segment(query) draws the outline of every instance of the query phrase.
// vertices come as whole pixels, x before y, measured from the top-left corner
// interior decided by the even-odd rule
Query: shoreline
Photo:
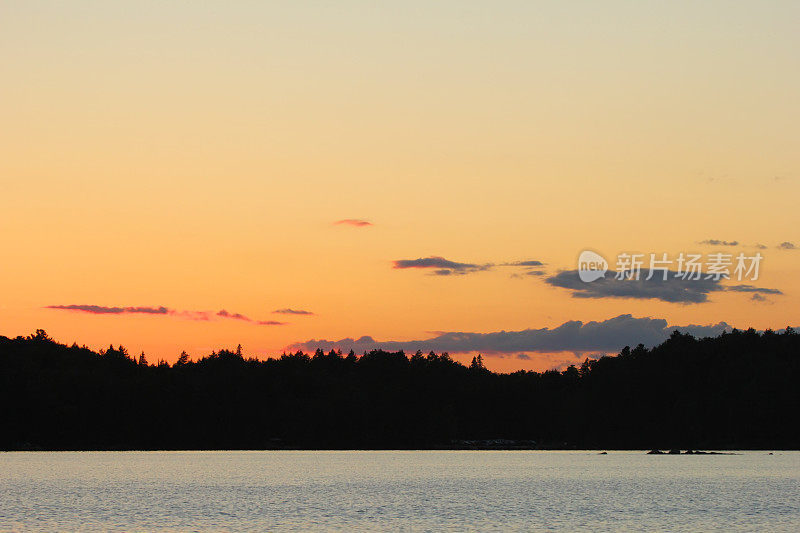
[[[738,455],[745,452],[763,452],[770,455],[774,452],[800,452],[800,449],[766,448],[751,449],[747,448],[687,449],[680,450],[665,448],[658,449],[630,448],[596,448],[514,447],[510,446],[500,447],[477,447],[441,446],[439,447],[417,448],[346,448],[284,447],[262,448],[127,448],[123,447],[115,448],[70,448],[53,449],[29,447],[23,447],[0,450],[1,453],[38,452],[47,453],[90,452],[269,452],[273,451],[302,452],[425,452],[448,451],[518,451],[557,452],[584,452],[602,455],[611,452],[640,452],[645,455]]]

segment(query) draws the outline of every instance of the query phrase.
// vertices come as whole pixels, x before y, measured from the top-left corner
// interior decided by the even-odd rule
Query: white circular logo
[[[588,283],[604,277],[608,269],[608,263],[601,255],[589,250],[583,250],[579,256],[578,263],[578,275],[581,281]]]

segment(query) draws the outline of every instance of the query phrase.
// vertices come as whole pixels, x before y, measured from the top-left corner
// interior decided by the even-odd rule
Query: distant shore
[[[421,448],[410,447],[352,448],[281,446],[258,448],[176,448],[172,449],[158,448],[134,448],[120,447],[98,448],[51,449],[29,445],[0,450],[0,452],[158,452],[173,452],[182,451],[189,452],[212,451],[334,451],[576,451],[582,451],[600,454],[607,452],[640,452],[647,455],[734,455],[740,452],[767,452],[800,451],[796,449],[770,448],[749,449],[745,448],[730,448],[709,450],[666,448],[643,449],[637,448],[590,448],[563,446],[545,446],[505,440],[490,440],[488,441],[468,441]]]
[[[187,354],[174,364],[148,362],[142,354],[135,359],[121,346],[95,352],[80,346],[59,344],[41,330],[27,337],[0,340],[0,449],[13,450],[327,450],[583,450],[636,450],[689,455],[688,451],[800,449],[800,335],[789,328],[783,333],[734,330],[718,337],[699,339],[677,332],[658,347],[623,348],[618,356],[590,359],[562,370],[502,374],[489,371],[478,357],[467,367],[446,354],[373,351],[359,355],[337,351],[287,354],[265,360],[245,357],[241,349],[217,351],[193,361]]]

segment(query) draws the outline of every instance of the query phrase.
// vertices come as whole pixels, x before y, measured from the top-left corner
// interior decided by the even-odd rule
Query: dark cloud
[[[234,319],[250,322],[254,321],[252,319],[242,314],[238,313],[230,313],[224,309],[217,312],[216,315],[220,317]]]
[[[520,353],[516,355],[516,358],[522,360],[530,360],[531,358],[530,356],[524,353]]]
[[[700,279],[684,279],[677,277],[675,272],[669,270],[665,281],[661,272],[655,273],[652,279],[646,280],[647,272],[644,268],[638,280],[617,280],[614,271],[607,272],[605,277],[591,282],[582,282],[575,270],[563,271],[544,280],[549,284],[572,291],[572,296],[578,298],[611,298],[654,299],[672,303],[707,303],[709,293],[727,291],[731,292],[773,294],[784,294],[779,289],[765,288],[745,284],[728,286],[722,284],[722,280],[706,279],[704,274]]]
[[[297,310],[289,308],[284,308],[282,309],[278,309],[273,311],[273,313],[281,314],[296,315],[303,315],[308,316],[316,314],[306,310]]]
[[[665,281],[659,271],[650,280],[646,280],[647,275],[644,270],[639,280],[619,280],[615,279],[616,272],[612,271],[607,272],[605,277],[591,282],[585,282],[581,281],[576,270],[567,270],[546,278],[545,283],[572,291],[572,296],[578,298],[613,298],[654,299],[674,303],[702,303],[708,301],[708,293],[725,290],[719,280],[701,278],[697,280],[675,277],[676,273],[669,270]]]
[[[651,346],[661,343],[676,329],[698,337],[715,336],[731,328],[723,322],[713,325],[668,326],[667,320],[651,318],[636,318],[628,313],[607,320],[596,322],[568,321],[555,328],[528,329],[520,331],[504,331],[488,333],[448,332],[424,340],[404,341],[377,341],[368,335],[357,339],[347,338],[336,341],[312,340],[291,344],[288,349],[311,351],[321,348],[326,351],[337,349],[360,352],[378,349],[393,351],[404,350],[409,353],[417,350],[456,353],[480,352],[489,355],[518,354],[528,352],[544,353],[567,352],[579,353],[590,352],[617,352],[626,345],[632,346],[641,343]]]
[[[442,276],[462,275],[474,272],[490,270],[497,266],[521,267],[532,271],[524,274],[533,275],[540,275],[544,273],[539,270],[531,270],[544,266],[543,262],[536,260],[528,260],[496,264],[492,263],[476,264],[478,263],[463,263],[449,260],[439,256],[428,256],[430,257],[402,260],[397,260],[393,262],[393,268],[398,269],[407,269],[411,268],[424,269],[431,269],[433,275]]]
[[[526,260],[524,261],[520,261],[505,263],[501,266],[521,267],[524,271],[511,274],[511,278],[522,278],[525,276],[543,276],[546,272],[540,268],[546,264],[538,260]]]
[[[719,246],[736,246],[740,245],[738,241],[729,241],[714,239],[705,239],[707,240],[700,241],[699,244]]]
[[[446,276],[456,274],[465,274],[473,272],[489,270],[495,265],[491,264],[486,264],[462,263],[453,261],[437,256],[430,256],[430,257],[405,260],[395,260],[393,263],[393,268],[398,269],[409,269],[413,268],[420,269],[433,269],[433,275]]]
[[[374,225],[367,220],[359,219],[343,219],[334,222],[334,225],[347,225],[357,227],[366,227]]]
[[[479,265],[470,263],[462,263],[451,261],[439,256],[433,256],[425,258],[421,258],[410,260],[398,260],[394,261],[394,268],[398,269],[415,268],[445,268],[454,270],[479,268]]]
[[[752,285],[743,284],[741,285],[727,286],[725,290],[733,292],[755,293],[768,294],[772,294],[781,295],[784,293],[778,289],[757,287]]]
[[[504,263],[503,266],[508,266],[529,267],[537,267],[544,266],[543,262],[536,260],[527,260],[525,261],[520,261],[508,263]]]
[[[251,323],[256,325],[265,326],[278,326],[285,325],[288,323],[272,320],[256,320],[249,317],[245,315],[238,313],[231,313],[223,309],[217,313],[217,316],[225,318],[240,320]]]
[[[510,275],[511,278],[521,279],[527,276],[534,276],[539,277],[543,276],[547,273],[542,270],[529,269],[529,270],[519,273],[517,272]]]
[[[769,300],[765,297],[758,293],[754,293],[751,298],[752,301],[761,302],[768,302]]]
[[[787,250],[795,250],[799,248],[792,242],[786,241],[781,243],[777,246],[778,249]]]
[[[49,309],[70,310],[84,312],[95,314],[150,314],[165,315],[171,313],[169,309],[163,306],[155,307],[109,307],[96,305],[74,304],[68,305],[55,305],[45,306]]]

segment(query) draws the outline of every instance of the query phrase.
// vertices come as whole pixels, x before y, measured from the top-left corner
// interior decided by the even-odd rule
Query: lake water
[[[374,530],[486,531],[529,530],[603,531],[652,530],[800,531],[800,452],[745,452],[740,455],[654,456],[638,452],[598,452],[506,451],[334,452],[267,451],[263,452],[0,452],[0,531],[155,531]]]

